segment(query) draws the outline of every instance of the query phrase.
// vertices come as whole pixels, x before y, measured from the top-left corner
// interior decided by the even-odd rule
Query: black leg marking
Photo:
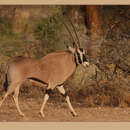
[[[60,94],[66,98],[67,95],[68,97],[67,93],[63,94]]]
[[[47,89],[46,92],[46,94],[50,95],[52,93],[52,89]]]

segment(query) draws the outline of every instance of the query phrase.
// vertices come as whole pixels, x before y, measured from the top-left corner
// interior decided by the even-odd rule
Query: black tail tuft
[[[7,91],[8,87],[8,82],[7,73],[5,77],[4,87],[4,91]]]

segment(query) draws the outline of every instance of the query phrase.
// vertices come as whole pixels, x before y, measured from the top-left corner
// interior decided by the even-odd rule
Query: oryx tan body
[[[60,52],[56,52],[48,54],[48,55],[38,59],[19,57],[17,57],[10,62],[8,64],[8,72],[9,80],[12,82],[22,82],[28,78],[36,78],[48,84],[52,84],[53,86],[51,87],[55,87],[56,86],[64,83],[64,81],[66,81],[68,77],[70,77],[74,71],[76,67],[74,60],[74,57],[72,53],[68,51],[64,51]]]
[[[41,58],[37,59],[21,57],[17,57],[11,60],[7,65],[8,65],[7,75],[9,82],[10,80],[10,85],[9,85],[6,93],[3,99],[0,103],[0,107],[4,101],[7,97],[7,96],[13,92],[14,92],[14,96],[13,96],[18,112],[19,110],[20,115],[24,116],[24,115],[20,109],[18,102],[18,100],[19,90],[21,83],[27,79],[38,79],[38,80],[43,82],[43,84],[47,86],[47,90],[53,90],[56,86],[60,92],[64,95],[65,95],[65,91],[62,85],[68,78],[72,75],[76,68],[76,63],[75,65],[73,50],[71,53],[71,48],[70,50],[58,52],[51,53]],[[49,97],[49,95],[47,94],[45,94],[44,100],[40,111],[42,116],[44,117],[44,115],[43,110],[47,101]],[[66,96],[66,100],[69,106],[70,110],[75,117],[77,115],[72,106],[69,99],[69,96]]]

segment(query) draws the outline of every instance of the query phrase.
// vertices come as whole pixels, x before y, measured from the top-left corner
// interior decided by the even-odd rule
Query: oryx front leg
[[[49,98],[49,96],[52,90],[50,86],[48,86],[48,87],[45,94],[43,103],[41,107],[40,112],[43,118],[45,117],[44,112],[43,112],[46,104]]]
[[[73,116],[77,116],[77,114],[73,108],[70,101],[69,96],[67,95],[63,86],[58,86],[57,88],[62,95],[65,96],[67,103],[71,112]]]

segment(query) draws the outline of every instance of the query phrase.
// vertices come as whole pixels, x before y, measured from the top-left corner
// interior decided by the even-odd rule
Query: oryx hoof
[[[71,112],[72,116],[74,117],[78,117],[78,114],[75,112]]]
[[[25,116],[24,113],[20,113],[19,115],[23,117]]]
[[[44,117],[45,119],[45,116],[43,112],[41,111],[39,112],[43,119]]]

